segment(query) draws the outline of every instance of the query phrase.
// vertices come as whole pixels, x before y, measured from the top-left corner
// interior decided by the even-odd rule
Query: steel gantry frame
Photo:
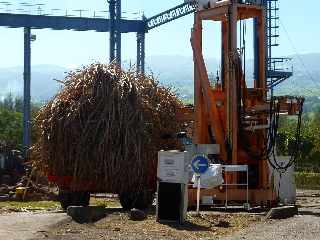
[[[137,35],[137,71],[141,73],[145,72],[145,40],[146,34],[149,30],[191,13],[196,9],[190,7],[191,5],[187,3],[178,6],[148,19],[143,16],[141,20],[130,20],[122,19],[121,12],[121,0],[108,0],[110,17],[109,19],[103,18],[87,18],[81,17],[59,16],[36,15],[7,13],[0,13],[0,26],[14,28],[24,28],[24,71],[23,75],[24,81],[24,92],[23,129],[23,146],[25,157],[31,145],[31,118],[30,114],[31,110],[31,53],[32,29],[72,30],[79,31],[87,31],[106,32],[110,32],[110,38],[109,61],[112,62],[114,61],[121,66],[121,33],[135,32]]]
[[[14,28],[24,28],[24,71],[23,75],[24,83],[23,98],[24,98],[23,121],[23,145],[24,155],[27,156],[27,151],[31,145],[31,65],[31,53],[32,29],[42,29],[65,30],[85,31],[110,32],[110,53],[110,61],[116,60],[117,63],[121,64],[121,33],[125,33],[134,32],[138,34],[137,38],[141,41],[140,33],[145,33],[146,29],[144,20],[126,20],[121,18],[121,0],[111,0],[111,4],[114,3],[115,15],[111,19],[99,18],[70,17],[66,16],[56,16],[34,15],[24,14],[4,13],[0,13],[0,26]],[[137,56],[144,57],[144,44],[138,50],[143,53]],[[110,11],[111,16],[113,11]]]
[[[30,104],[31,96],[30,92],[31,74],[31,29],[38,29],[69,30],[84,31],[110,32],[109,47],[109,61],[112,62],[114,61],[121,66],[121,33],[135,32],[137,35],[137,54],[136,63],[137,72],[145,73],[145,50],[146,34],[151,30],[187,15],[195,12],[197,5],[191,0],[186,2],[168,10],[149,18],[142,16],[142,20],[130,20],[122,19],[122,15],[121,0],[107,0],[109,7],[110,19],[60,16],[32,15],[24,14],[0,13],[0,26],[15,28],[24,28],[24,106],[23,139],[24,151],[30,147]],[[278,61],[273,61],[274,70],[269,63],[266,76],[273,81],[273,85],[269,85],[272,88],[293,74],[290,72],[280,71],[275,66]],[[267,29],[272,29],[274,26],[269,22],[273,20],[273,15],[269,12],[278,10],[277,6],[273,8],[271,3],[278,0],[259,0],[265,5],[269,18],[267,18],[269,24],[265,24]],[[259,64],[258,51],[255,54],[255,79],[258,80]],[[258,49],[259,40],[257,34],[255,34],[255,49]],[[277,60],[269,54],[266,58],[267,65],[272,59]],[[254,33],[257,29],[257,21],[254,24]],[[266,44],[266,48],[271,48],[274,46]],[[267,35],[267,38],[276,36]]]

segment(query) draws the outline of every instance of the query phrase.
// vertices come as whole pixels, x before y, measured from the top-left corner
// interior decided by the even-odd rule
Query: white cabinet
[[[158,154],[158,165],[157,176],[159,180],[159,181],[163,182],[174,183],[180,183],[187,184],[188,182],[188,175],[189,177],[188,170],[188,156],[187,152],[169,151],[160,151]]]
[[[189,165],[188,154],[187,152],[171,151],[160,151],[158,154],[158,166],[157,175],[158,179],[157,188],[157,206],[156,211],[157,221],[170,221],[182,223],[185,221],[186,217],[188,202],[188,175],[189,170],[188,165]]]

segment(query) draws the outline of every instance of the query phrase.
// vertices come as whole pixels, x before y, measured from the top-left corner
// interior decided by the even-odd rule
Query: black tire
[[[74,192],[62,190],[59,190],[59,200],[62,208],[66,211],[69,206],[88,206],[90,201],[90,193],[88,192]]]
[[[134,199],[132,198],[132,194],[128,193],[121,193],[123,194],[119,194],[119,198],[121,206],[122,206],[123,210],[127,211],[132,209],[134,204]]]
[[[88,192],[77,192],[76,199],[74,203],[75,205],[84,206],[89,206],[90,198],[90,193]]]
[[[68,207],[71,206],[71,202],[70,193],[66,191],[63,191],[59,189],[59,193],[58,198],[61,206],[63,210],[67,210]]]
[[[119,194],[119,199],[123,209],[126,211],[130,210],[134,208],[141,210],[145,210],[146,209],[152,204],[154,197],[154,196],[153,192],[152,192],[145,190],[138,193],[125,193]]]

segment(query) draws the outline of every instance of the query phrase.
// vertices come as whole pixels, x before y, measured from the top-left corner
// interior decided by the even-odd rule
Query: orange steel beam
[[[226,139],[230,138],[230,134],[232,126],[230,125],[230,121],[232,113],[230,106],[230,104],[228,104],[228,99],[232,98],[231,97],[231,88],[229,80],[230,78],[229,73],[230,69],[229,58],[230,53],[229,50],[229,33],[228,22],[226,18],[221,24],[222,30],[222,44],[223,60],[222,58],[223,64],[223,81],[224,90],[226,97],[226,120],[225,118],[226,124],[226,133],[225,137]],[[230,159],[224,159],[224,161],[228,161]]]
[[[227,15],[230,5],[229,3],[229,5],[225,5],[213,8],[202,10],[202,11],[198,13],[201,19],[204,20],[222,21],[226,19],[227,19],[226,13]],[[241,20],[253,18],[257,17],[263,10],[263,8],[259,6],[248,5],[242,4],[235,4],[233,5],[237,7],[238,14],[237,15],[237,20]]]
[[[197,69],[196,61],[194,60],[194,91],[195,116],[194,133],[193,141],[198,144],[202,144],[206,142],[207,136],[205,129],[207,125],[207,120],[205,110],[205,103],[203,99],[203,96],[200,79],[199,72]],[[199,35],[199,43],[201,51],[202,51],[202,31],[198,33]],[[202,30],[202,26],[200,22],[199,21],[197,27],[201,28]]]
[[[223,127],[219,119],[219,113],[217,108],[217,104],[214,96],[210,92],[210,84],[208,75],[202,53],[201,43],[202,33],[201,35],[202,30],[201,25],[197,19],[193,29],[192,34],[191,42],[193,50],[194,55],[195,67],[195,72],[196,76],[195,83],[196,89],[197,91],[202,90],[202,97],[200,96],[203,100],[204,105],[208,111],[209,119],[211,128],[213,133],[214,133],[218,143],[220,144],[222,158],[225,159],[227,154],[226,149],[224,142],[225,142],[223,131]],[[200,99],[195,99],[198,103]],[[197,114],[196,119],[200,116]],[[196,136],[196,139],[200,137]],[[197,94],[196,98],[199,96]]]

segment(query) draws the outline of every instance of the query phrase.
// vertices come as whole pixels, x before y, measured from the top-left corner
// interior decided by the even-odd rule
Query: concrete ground
[[[36,212],[38,213],[22,212],[18,213],[14,212],[12,213],[6,213],[0,215],[0,239],[7,240],[23,240],[32,239],[40,237],[46,237],[46,231],[62,221],[63,221],[69,218],[65,213],[51,212]]]

